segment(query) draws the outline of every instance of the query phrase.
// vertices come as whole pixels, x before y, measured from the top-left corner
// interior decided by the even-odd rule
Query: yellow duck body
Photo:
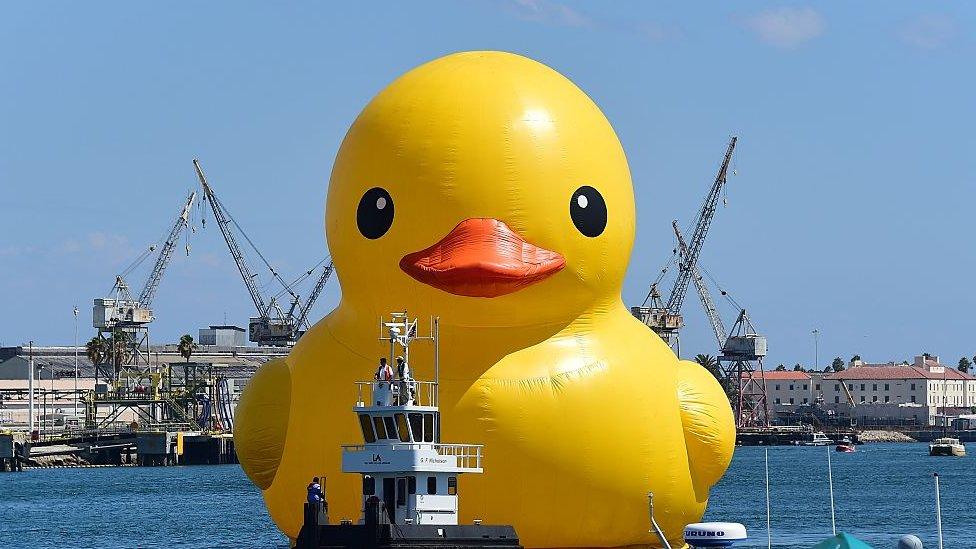
[[[517,55],[498,52],[465,52],[440,58],[408,72],[377,95],[352,125],[335,160],[327,202],[326,231],[343,294],[339,306],[304,335],[287,358],[267,363],[247,387],[237,411],[235,442],[243,469],[263,492],[272,519],[292,539],[301,527],[305,487],[312,476],[325,476],[331,518],[359,519],[361,503],[359,475],[341,473],[339,444],[361,442],[362,435],[351,408],[357,398],[353,381],[370,379],[386,349],[378,339],[378,319],[391,311],[406,310],[414,317],[440,317],[442,441],[485,444],[484,474],[460,478],[461,519],[514,524],[526,547],[610,547],[654,544],[647,520],[647,492],[655,493],[656,517],[672,542],[680,546],[683,526],[702,517],[710,488],[726,470],[735,444],[732,411],[718,382],[698,364],[678,360],[669,347],[627,312],[619,295],[634,236],[635,213],[629,170],[619,140],[598,107],[569,80],[546,66]],[[432,379],[432,350],[418,343],[410,348],[414,378]]]

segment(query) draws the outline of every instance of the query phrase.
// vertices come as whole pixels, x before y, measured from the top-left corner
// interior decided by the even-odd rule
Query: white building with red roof
[[[844,371],[827,373],[792,371],[764,371],[768,406],[775,413],[790,413],[805,405],[820,402],[823,407],[840,415],[855,418],[861,425],[880,424],[905,424],[932,425],[937,423],[940,416],[956,416],[971,413],[976,406],[976,377],[940,363],[937,356],[916,356],[913,364],[870,364],[854,360]]]
[[[856,360],[844,371],[825,374],[819,382],[820,390],[815,396],[822,396],[826,407],[839,412],[844,408],[862,423],[882,423],[886,420],[905,420],[911,418],[917,423],[930,425],[935,423],[938,416],[964,414],[976,407],[976,377],[940,363],[937,356],[916,356],[913,364],[867,364]],[[849,405],[852,398],[854,406]],[[846,385],[846,392],[841,384]]]
[[[777,370],[763,372],[766,388],[767,403],[774,412],[782,406],[795,405],[803,405],[811,403],[813,399],[812,387],[813,385],[811,375],[805,371]]]

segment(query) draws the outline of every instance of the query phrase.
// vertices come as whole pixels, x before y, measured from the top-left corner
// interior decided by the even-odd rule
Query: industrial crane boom
[[[164,244],[149,276],[139,295],[138,302],[143,308],[149,308],[158,288],[165,270],[172,257],[173,252],[181,234],[188,224],[192,206],[197,195],[194,190],[189,196],[179,216],[173,226]]]
[[[324,268],[322,274],[316,283],[304,306],[301,309],[298,317],[294,324],[296,330],[299,330],[305,323],[312,306],[317,299],[334,270],[334,265],[332,261],[329,261],[328,265]]]
[[[717,204],[722,188],[726,182],[728,169],[737,140],[737,136],[733,136],[730,141],[722,163],[714,182],[702,205],[695,222],[695,228],[685,254],[682,255],[678,272],[667,303],[667,309],[673,314],[679,314],[691,280],[706,236],[715,213]]]
[[[209,202],[221,232],[227,244],[231,254],[242,276],[253,302],[261,316],[266,316],[268,309],[254,279],[257,273],[252,273],[236,240],[229,226],[231,222],[228,215],[210,187],[198,160],[194,159],[193,164],[205,194],[204,200]]]
[[[720,351],[724,346],[728,335],[714,302],[702,277],[697,264],[692,266],[692,278],[694,282],[710,325],[716,338]],[[677,221],[672,221],[673,229],[678,242],[680,252],[683,257],[688,253],[687,246],[680,231]]]

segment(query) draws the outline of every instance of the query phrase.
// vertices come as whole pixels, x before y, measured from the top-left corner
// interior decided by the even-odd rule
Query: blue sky
[[[458,50],[501,49],[528,55],[568,75],[604,109],[628,153],[638,203],[638,234],[623,297],[638,303],[673,249],[670,220],[690,221],[711,181],[730,133],[740,135],[733,177],[702,254],[702,264],[746,308],[770,339],[770,363],[813,362],[813,328],[821,330],[821,367],[834,356],[899,361],[926,350],[953,362],[974,354],[973,238],[976,156],[973,58],[976,5],[965,3],[729,3],[637,2],[589,3],[526,0],[509,2],[386,3],[357,8],[331,3],[200,2],[192,4],[8,2],[0,9],[0,307],[0,344],[71,342],[73,304],[81,307],[81,337],[88,338],[91,299],[107,293],[118,271],[169,228],[187,191],[196,186],[190,159],[199,156],[222,200],[282,272],[296,274],[325,255],[322,210],[331,163],[345,130],[365,103],[390,80],[422,62]],[[252,306],[214,224],[191,236],[192,255],[177,254],[157,296],[153,340],[171,340],[211,323],[245,323]],[[715,345],[694,293],[685,302],[684,353],[713,352]],[[331,283],[312,314],[321,317],[338,302],[338,287]],[[720,303],[728,325],[735,311]]]

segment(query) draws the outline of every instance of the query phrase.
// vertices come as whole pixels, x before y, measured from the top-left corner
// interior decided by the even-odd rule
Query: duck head
[[[511,326],[568,321],[590,308],[619,303],[621,286],[634,236],[634,203],[627,161],[616,135],[599,108],[574,84],[551,68],[521,56],[499,52],[464,52],[443,57],[410,71],[381,91],[364,109],[346,135],[334,164],[326,206],[327,237],[343,292],[343,304],[372,314],[404,309],[420,314],[437,314],[450,323],[474,326]]]

